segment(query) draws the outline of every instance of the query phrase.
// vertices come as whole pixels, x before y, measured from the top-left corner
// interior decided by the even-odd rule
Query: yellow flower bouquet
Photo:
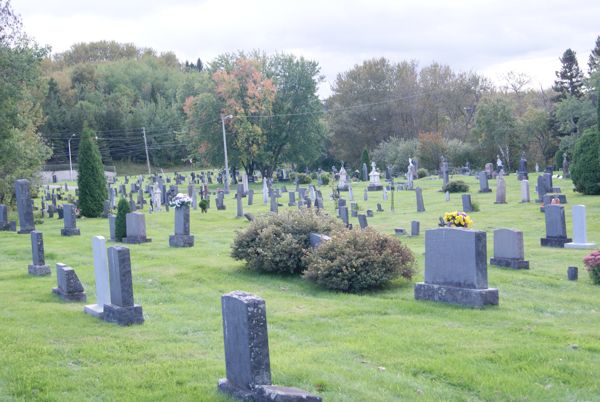
[[[440,226],[457,227],[461,227],[468,228],[472,227],[473,223],[474,223],[472,219],[464,212],[453,211],[455,212],[446,212],[443,218],[440,218]]]

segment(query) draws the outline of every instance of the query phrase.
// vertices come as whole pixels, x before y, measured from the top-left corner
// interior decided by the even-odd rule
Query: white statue
[[[381,185],[380,180],[380,174],[376,169],[375,164],[376,166],[375,162],[372,162],[372,171],[369,173],[370,183],[371,186],[379,186]]]

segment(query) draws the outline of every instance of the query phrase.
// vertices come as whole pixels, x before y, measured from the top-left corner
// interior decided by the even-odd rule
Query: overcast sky
[[[50,45],[54,53],[69,49],[73,43],[106,40],[134,43],[140,47],[150,47],[159,52],[172,51],[182,60],[210,62],[219,53],[258,49],[268,52],[286,52],[318,61],[327,80],[320,88],[321,97],[327,97],[337,75],[370,58],[383,56],[393,61],[417,60],[422,67],[434,61],[451,66],[454,71],[477,71],[501,85],[503,75],[510,71],[525,73],[531,77],[533,86],[550,86],[560,65],[559,58],[568,47],[576,51],[582,69],[587,72],[587,60],[600,30],[600,0],[349,0],[306,0],[300,1],[266,0],[12,0],[12,8],[21,15],[26,32],[40,43]]]

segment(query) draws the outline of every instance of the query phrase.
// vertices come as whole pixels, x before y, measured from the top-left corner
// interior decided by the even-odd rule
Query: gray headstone
[[[110,241],[116,241],[116,216],[112,214],[109,214],[108,217],[109,227],[109,231]]]
[[[521,181],[521,203],[529,203],[530,201],[530,195],[529,182],[526,178]]]
[[[496,199],[495,203],[498,204],[505,204],[506,202],[506,183],[503,175],[501,173],[497,176],[496,183]]]
[[[62,300],[69,301],[86,301],[87,298],[82,285],[73,268],[67,266],[61,263],[56,263],[57,287],[52,289],[52,292],[58,295]]]
[[[340,217],[346,226],[348,226],[349,223],[348,210],[346,206],[342,206],[340,207],[339,208],[339,213]]]
[[[541,239],[540,242],[542,246],[559,248],[563,248],[565,243],[571,242],[572,238],[567,238],[566,229],[566,222],[564,208],[562,205],[546,205],[545,211],[546,237]]]
[[[429,300],[457,304],[472,307],[482,307],[487,304],[498,305],[498,289],[488,289],[487,268],[486,233],[482,231],[467,230],[455,228],[438,228],[425,231],[425,283],[418,283],[415,287],[415,299],[420,300]]]
[[[583,249],[592,249],[597,248],[597,243],[587,242],[586,206],[582,205],[574,205],[572,208],[573,232],[573,242],[565,243],[564,248]]]
[[[137,212],[134,212],[126,214],[126,232],[127,236],[121,240],[122,242],[130,244],[138,244],[151,241],[151,239],[147,238],[146,234],[145,215],[141,213]]]
[[[463,212],[473,212],[472,202],[471,199],[471,195],[469,194],[462,194],[462,204]]]
[[[24,179],[20,179],[15,181],[15,188],[19,221],[20,230],[17,232],[20,234],[28,234],[35,229],[33,213],[33,205],[30,196],[30,184],[28,180]]]
[[[270,211],[273,213],[278,213],[278,204],[276,195],[273,192],[270,197]]]
[[[129,249],[125,247],[108,247],[108,257],[110,288],[110,295],[111,303],[104,306],[104,314],[103,318],[105,321],[112,322],[122,325],[141,324],[144,320],[141,306],[134,304],[130,255]]]
[[[424,202],[423,200],[422,189],[419,187],[418,186],[415,190],[417,206],[417,212],[425,212]]]
[[[310,233],[310,244],[312,248],[316,248],[322,243],[331,239],[332,238],[328,236],[323,234],[315,233]]]
[[[0,231],[14,231],[16,227],[16,222],[9,222],[8,219],[8,208],[6,205],[0,204]]]
[[[248,191],[247,198],[247,205],[249,206],[253,205],[254,190],[253,189],[249,189]]]
[[[367,220],[367,216],[363,214],[358,214],[358,221],[361,229],[366,229],[368,226]]]
[[[288,206],[294,206],[296,205],[295,192],[290,191],[288,194],[289,199]]]
[[[489,187],[488,179],[488,175],[486,171],[481,171],[479,174],[479,178],[480,188],[479,192],[482,193],[491,192],[491,190]]]
[[[382,209],[381,203],[377,203],[377,212],[384,212],[383,207]]]
[[[524,251],[523,232],[504,228],[494,230],[494,257],[490,260],[490,264],[498,266],[507,267],[515,269],[529,269],[529,262],[524,260]]]
[[[418,221],[411,221],[411,236],[418,236],[420,233],[420,222]]]
[[[179,207],[175,208],[175,233],[169,237],[169,247],[192,247],[194,244],[194,236],[190,235],[190,207],[186,205]]]
[[[49,266],[45,264],[44,246],[43,239],[43,233],[35,230],[30,232],[31,236],[32,258],[32,263],[28,267],[28,271],[30,275],[37,276],[43,276],[50,275],[51,271]]]
[[[61,230],[61,236],[76,236],[80,235],[80,230],[76,226],[76,219],[75,206],[71,204],[63,204],[63,215],[64,221],[63,219],[64,226]]]

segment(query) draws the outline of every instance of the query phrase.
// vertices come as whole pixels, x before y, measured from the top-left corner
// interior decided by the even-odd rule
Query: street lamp
[[[225,194],[229,194],[229,172],[228,165],[227,146],[226,141],[225,120],[228,119],[232,119],[233,115],[230,114],[225,116],[221,115],[222,126],[224,150],[225,167],[224,190]]]
[[[76,135],[77,134],[72,134],[72,135],[68,140],[69,161],[70,168],[69,175],[70,181],[72,181],[72,163],[71,148],[71,144],[70,146],[71,141]]]

